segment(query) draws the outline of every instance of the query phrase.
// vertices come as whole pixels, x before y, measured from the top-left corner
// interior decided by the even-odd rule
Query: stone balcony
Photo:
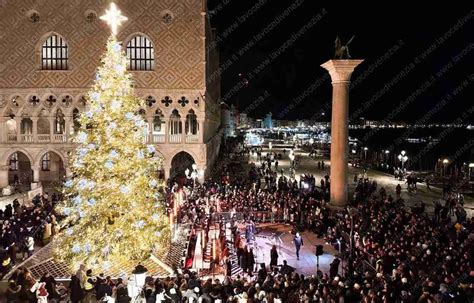
[[[71,136],[66,134],[7,134],[0,138],[0,144],[22,143],[23,144],[52,143],[71,143]],[[180,143],[192,144],[203,143],[199,133],[197,134],[169,134],[167,139],[166,134],[149,134],[147,139],[147,143],[158,144],[170,143],[173,144],[182,144]]]

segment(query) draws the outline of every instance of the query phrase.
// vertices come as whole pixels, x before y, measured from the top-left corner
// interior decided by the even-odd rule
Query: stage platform
[[[256,236],[256,249],[254,253],[257,263],[264,263],[268,267],[270,263],[270,251],[273,245],[272,234],[279,234],[282,241],[278,248],[279,252],[278,265],[283,264],[283,260],[287,260],[289,266],[294,267],[297,273],[308,275],[315,275],[317,271],[316,245],[323,245],[324,249],[324,254],[319,257],[319,269],[324,273],[328,273],[330,265],[338,251],[334,249],[331,245],[327,245],[323,239],[318,239],[315,233],[309,232],[304,232],[300,233],[303,239],[304,246],[300,250],[300,260],[297,260],[295,246],[293,242],[294,236],[291,232],[292,228],[290,225],[275,223],[258,224],[259,232]]]

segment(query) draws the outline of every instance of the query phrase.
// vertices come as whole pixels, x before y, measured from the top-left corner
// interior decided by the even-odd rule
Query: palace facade
[[[104,13],[110,1],[106,0],[24,0],[20,1],[3,1],[0,7],[0,189],[9,185],[34,187],[39,183],[56,182],[69,174],[68,154],[76,147],[69,140],[78,127],[77,118],[89,108],[85,96],[92,85],[111,29],[98,17]],[[209,21],[205,0],[118,0],[117,5],[128,19],[119,30],[118,37],[129,60],[128,67],[134,78],[135,93],[147,102],[141,112],[148,125],[148,141],[156,145],[164,157],[162,172],[165,178],[173,177],[196,164],[197,170],[205,175],[214,162],[219,150],[222,136],[219,99],[220,79],[218,72],[218,52],[212,45],[213,33]]]

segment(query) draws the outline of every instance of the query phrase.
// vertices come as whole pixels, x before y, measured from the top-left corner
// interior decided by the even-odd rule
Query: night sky
[[[327,72],[319,65],[333,57],[336,34],[345,42],[355,35],[350,47],[351,58],[366,59],[353,73],[350,103],[350,116],[353,123],[361,118],[412,122],[451,122],[460,117],[465,124],[474,122],[473,106],[474,102],[473,86],[474,76],[474,10],[455,8],[426,9],[420,10],[406,7],[374,10],[353,6],[317,7],[315,1],[271,1],[211,0],[209,4],[212,26],[216,28],[221,65],[223,65],[221,98],[227,103],[237,105],[240,111],[252,117],[261,117],[271,111],[275,119],[312,119],[327,122],[330,118],[331,85]]]

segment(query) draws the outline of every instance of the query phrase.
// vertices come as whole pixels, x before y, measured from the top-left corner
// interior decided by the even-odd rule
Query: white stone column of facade
[[[37,123],[39,118],[37,117],[33,117],[29,118],[32,120],[32,128],[33,142],[37,142],[37,126],[38,128]]]
[[[31,184],[31,188],[34,189],[38,187],[40,171],[40,166],[38,165],[32,165],[31,168],[33,171],[33,180]]]
[[[204,121],[206,121],[202,118],[198,118],[197,120],[198,122],[199,128],[198,132],[199,130],[199,143],[204,143]]]
[[[148,129],[148,142],[150,143],[154,143],[153,140],[153,123],[154,117],[147,117]]]
[[[64,117],[65,121],[65,126],[64,124],[65,129],[64,134],[67,142],[68,140],[69,142],[71,127],[72,117],[70,116],[66,116]]]
[[[8,186],[8,178],[9,166],[7,165],[0,165],[0,189],[4,188]]]
[[[169,143],[169,127],[170,119],[166,117],[163,118],[163,119],[165,123],[164,122],[165,126],[164,132],[165,134],[165,142],[166,144]]]
[[[15,116],[15,119],[14,117],[16,124],[16,141],[18,142],[20,141],[21,127],[21,122],[22,118],[17,116]]]
[[[0,116],[0,142],[4,142],[8,141],[6,139],[7,128],[6,124],[7,118],[2,116]]]
[[[349,94],[350,80],[353,70],[364,60],[330,60],[320,66],[327,70],[331,76],[333,89],[332,98],[331,140],[331,152],[330,159],[331,163],[330,170],[330,203],[336,207],[343,207],[347,204],[348,194],[348,153],[349,149],[348,142],[348,124],[349,102]]]
[[[165,180],[168,180],[170,176],[170,173],[171,167],[167,165],[163,164],[164,175]]]
[[[50,131],[50,142],[54,142],[53,137],[54,137],[55,123],[55,117],[49,117]]]
[[[186,143],[186,131],[185,127],[186,123],[186,117],[182,117],[181,116],[180,121],[182,128],[182,134],[181,134],[182,136],[181,143]]]
[[[71,168],[70,170],[69,166],[65,166],[64,168],[65,170],[66,178],[71,178],[73,174],[72,173]]]

